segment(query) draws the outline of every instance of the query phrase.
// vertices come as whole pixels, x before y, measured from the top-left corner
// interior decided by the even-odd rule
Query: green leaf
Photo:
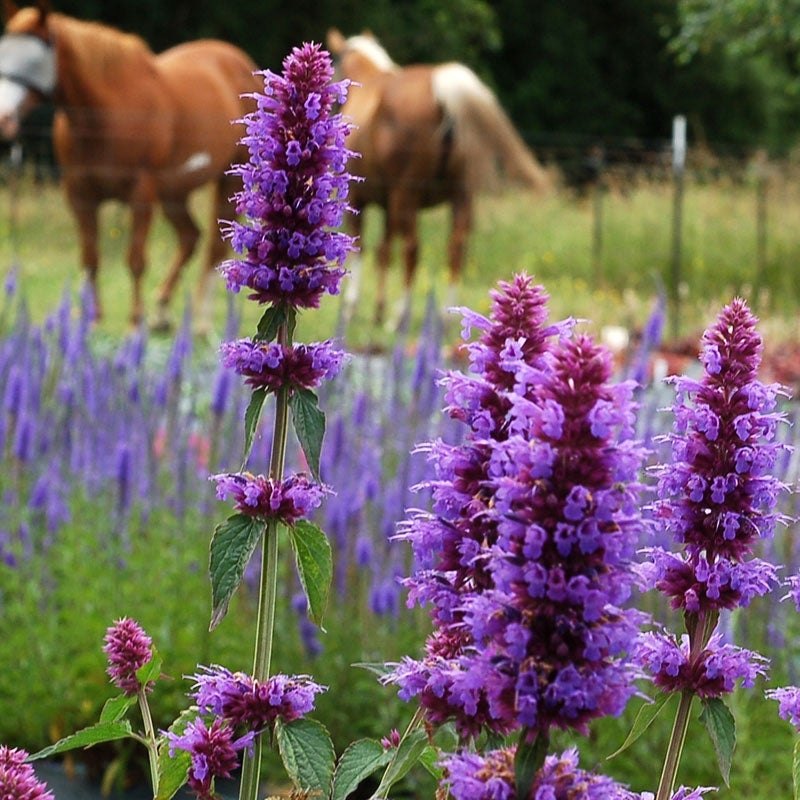
[[[130,696],[122,695],[118,695],[107,700],[101,712],[99,722],[104,723],[116,722],[123,718],[130,707],[138,701],[136,695]]]
[[[315,796],[322,800],[329,798],[334,771],[335,755],[333,745],[327,730],[322,724],[312,719],[302,718],[285,724],[278,721],[276,731],[279,750],[286,771],[297,789]]]
[[[60,740],[54,744],[43,749],[29,756],[27,760],[35,760],[48,757],[77,748],[88,747],[95,744],[133,737],[131,726],[127,720],[121,721],[101,722],[77,732]]]
[[[615,751],[606,758],[610,759],[614,758],[629,748],[644,733],[672,699],[678,697],[677,693],[662,692],[655,701],[646,703],[642,706],[637,714],[631,729],[622,745]]]
[[[292,420],[294,429],[312,474],[316,480],[320,480],[320,461],[321,451],[325,430],[325,416],[318,406],[318,399],[313,391],[306,389],[298,389],[290,395],[289,403],[292,413]]]
[[[254,338],[259,341],[264,341],[269,342],[276,338],[279,327],[286,321],[285,311],[283,305],[272,305],[267,308],[260,320],[257,327],[257,334]]]
[[[393,756],[378,786],[371,799],[386,798],[391,787],[400,780],[418,763],[429,746],[426,731],[416,726],[405,734]]]
[[[796,737],[793,750],[792,772],[793,782],[793,800],[800,800],[800,737]]]
[[[145,686],[151,681],[156,681],[161,675],[161,669],[163,661],[155,648],[153,648],[151,659],[145,664],[137,670],[136,675],[140,683]]]
[[[262,407],[268,393],[264,387],[253,391],[251,399],[245,412],[245,436],[244,461],[246,461],[250,453],[260,417]]]
[[[380,678],[393,672],[398,664],[390,662],[354,662],[351,666],[367,670]]]
[[[310,619],[322,629],[322,621],[327,605],[333,573],[332,553],[329,541],[323,531],[316,525],[306,520],[300,520],[290,529],[290,533],[299,577],[308,602],[308,611]]]
[[[549,743],[549,737],[539,733],[531,744],[523,740],[519,742],[514,761],[515,783],[518,797],[524,798],[529,796],[535,775],[544,763]]]
[[[332,800],[343,800],[357,788],[361,782],[382,767],[386,766],[392,758],[393,752],[384,748],[379,741],[372,739],[361,739],[350,744],[341,755],[335,769],[333,780]]]
[[[212,614],[210,629],[214,629],[225,616],[231,598],[241,582],[246,567],[264,533],[267,523],[244,514],[234,514],[215,529],[211,542],[209,572],[212,590]]]
[[[170,755],[169,740],[165,737],[159,742],[158,755],[158,786],[154,800],[170,800],[181,787],[186,783],[191,762],[191,754],[185,750],[175,749],[174,755]],[[199,715],[196,707],[184,710],[170,726],[169,731],[179,735],[183,734],[188,723]]]
[[[735,721],[733,716],[722,699],[717,698],[702,700],[703,710],[699,719],[704,723],[716,751],[720,770],[726,785],[729,785],[729,777],[733,754],[736,742]]]

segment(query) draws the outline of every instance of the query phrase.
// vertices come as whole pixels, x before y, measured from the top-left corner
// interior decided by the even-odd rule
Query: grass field
[[[659,289],[669,286],[673,265],[673,191],[669,185],[644,185],[601,196],[602,248],[597,245],[598,206],[593,197],[578,200],[561,192],[538,201],[516,193],[480,198],[468,262],[454,302],[485,312],[491,287],[516,272],[532,272],[548,289],[552,317],[582,317],[598,333],[611,324],[635,330],[645,323]],[[687,181],[684,207],[678,335],[696,337],[735,293],[745,295],[763,320],[761,331],[769,343],[797,339],[800,284],[793,273],[800,248],[800,193],[786,177],[774,181],[768,192],[766,258],[759,268],[755,187],[746,183]],[[205,575],[197,570],[188,585],[181,576],[177,557],[161,588],[181,610],[171,617],[131,586],[120,592],[116,569],[98,570],[98,555],[78,523],[87,518],[99,529],[97,500],[76,497],[75,524],[64,535],[71,558],[59,560],[59,569],[76,575],[84,629],[94,613],[94,631],[80,631],[95,682],[75,683],[68,668],[57,674],[58,683],[27,681],[23,689],[51,704],[53,696],[62,697],[78,709],[105,686],[96,634],[108,620],[92,605],[98,594],[134,604],[152,615],[153,631],[167,650],[181,649],[195,658],[188,617],[201,617],[207,604]],[[53,312],[67,287],[77,289],[81,283],[76,233],[59,188],[24,181],[0,185],[0,273],[15,268],[33,320],[40,322]],[[729,789],[721,797],[775,798],[792,796],[792,728],[777,718],[776,708],[753,693],[737,693],[734,702],[739,742]],[[640,789],[654,786],[670,729],[666,715],[623,756],[609,763],[604,760],[624,739],[637,708],[632,708],[622,720],[604,720],[580,746],[587,766],[598,765]],[[103,210],[101,290],[107,314],[92,334],[116,344],[126,331],[131,284],[124,263],[128,222],[123,208],[111,205]],[[438,210],[423,214],[421,262],[414,300],[412,330],[420,328],[428,293],[443,301],[448,284],[443,265],[447,227],[446,212]],[[386,726],[396,708],[370,679],[372,688],[340,709],[330,699],[328,725],[347,734],[353,718],[364,720],[378,708]],[[392,346],[394,334],[372,326],[373,273],[366,269],[363,302],[344,339],[350,349]],[[681,778],[686,784],[719,785],[713,749],[694,720]],[[8,626],[17,636],[5,643],[14,654],[28,648],[30,610],[40,604],[39,585],[21,573],[11,593],[26,614],[14,619],[5,608]],[[172,258],[173,238],[159,215],[151,235],[146,297],[151,304],[163,268]],[[353,628],[331,624],[331,639],[344,642],[334,658],[324,657],[325,680],[333,685],[349,681]],[[320,339],[336,334],[340,300],[328,297],[321,312],[301,321],[300,339]],[[163,524],[154,515],[152,549],[130,554],[130,567],[147,576],[153,552],[169,553],[170,510],[165,507]],[[58,645],[77,647],[74,620],[75,596],[65,594],[58,606],[67,615],[44,619]],[[191,502],[188,526],[199,531],[195,562],[204,561],[210,521]],[[177,322],[196,281],[201,259],[195,256],[180,287],[173,314]],[[250,651],[232,622],[221,629],[222,649]],[[215,328],[219,339],[227,312],[227,296],[220,278],[215,297]],[[398,630],[386,625],[381,640],[367,626],[370,647],[391,643],[404,653]],[[29,705],[21,701],[17,710],[31,729],[31,742],[45,727],[42,717],[34,719]],[[43,640],[35,657],[51,668],[66,656],[60,646],[48,653]],[[0,695],[25,697],[10,669],[0,683]],[[368,263],[378,231],[378,215],[369,214],[365,241]],[[764,636],[768,613],[753,612],[751,636]],[[252,332],[256,310],[242,300],[245,333]],[[59,733],[74,720],[55,718],[47,734]],[[206,217],[206,197],[201,193],[194,199],[199,219]],[[287,657],[295,655],[302,671],[305,655],[284,643]],[[395,297],[399,293],[400,269],[394,271],[391,284]],[[448,338],[455,342],[459,330],[455,316]],[[87,672],[84,664],[70,658],[70,669]],[[196,612],[183,598],[185,592],[202,608]],[[167,700],[173,701],[183,691],[177,682]],[[204,617],[201,644],[208,646]],[[242,618],[250,612],[240,597]],[[176,674],[192,668],[179,665]],[[84,591],[90,581],[95,593]]]
[[[448,218],[445,208],[421,214],[421,258],[414,296],[412,327],[419,326],[428,293],[433,291],[441,304],[450,296],[456,304],[482,310],[488,307],[488,291],[496,282],[522,270],[532,274],[549,290],[553,317],[573,316],[589,320],[593,329],[616,324],[633,330],[642,325],[661,286],[672,296],[671,283],[675,275],[674,194],[671,185],[642,185],[579,200],[562,191],[542,199],[515,193],[479,197],[467,264],[455,295],[448,294],[445,259]],[[796,311],[800,302],[800,284],[794,276],[800,248],[800,232],[796,223],[800,209],[800,191],[787,172],[771,181],[766,195],[764,256],[759,258],[756,187],[748,182],[701,183],[689,176],[685,183],[677,294],[680,306],[672,309],[670,334],[689,337],[700,332],[723,303],[742,293],[764,321],[766,336],[778,339],[796,338]],[[35,319],[44,317],[57,303],[66,285],[76,289],[82,283],[76,230],[57,185],[36,185],[24,177],[0,184],[0,269],[19,264],[21,281]],[[128,229],[127,209],[111,203],[101,213],[101,293],[107,313],[98,330],[115,336],[126,330],[131,283],[125,265]],[[364,247],[366,262],[360,307],[346,335],[346,344],[353,349],[389,345],[391,334],[373,325],[374,273],[372,259],[381,221],[379,211],[368,211]],[[156,288],[173,256],[174,237],[159,214],[150,236],[146,299],[152,309]],[[340,298],[328,298],[314,319],[320,339],[336,333]],[[196,286],[202,257],[192,258],[174,300],[174,318],[179,319],[182,307]],[[205,236],[218,234],[216,227],[209,232],[206,196],[201,190],[192,202]],[[219,331],[226,312],[226,293],[220,278],[215,291],[216,326]],[[400,297],[401,270],[397,262],[390,277],[390,299]]]

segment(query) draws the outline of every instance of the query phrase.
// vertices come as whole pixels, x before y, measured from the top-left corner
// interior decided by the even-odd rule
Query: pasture
[[[444,207],[422,213],[420,263],[413,294],[411,331],[419,330],[427,296],[432,291],[440,305],[466,305],[479,311],[488,308],[488,288],[519,270],[533,274],[550,292],[553,317],[573,316],[589,320],[589,329],[596,333],[609,324],[635,330],[644,325],[658,291],[669,284],[672,266],[672,186],[643,182],[626,189],[602,194],[602,249],[600,263],[596,264],[596,204],[591,197],[579,200],[560,190],[540,199],[520,192],[478,196],[474,232],[470,241],[462,279],[453,296],[448,291],[446,253],[449,219]],[[768,344],[797,339],[800,284],[796,278],[800,241],[795,221],[800,210],[800,180],[794,180],[797,171],[788,167],[772,180],[767,193],[766,264],[758,275],[757,189],[751,182],[724,178],[715,182],[699,182],[689,174],[686,181],[681,268],[679,336],[697,336],[716,311],[736,293],[744,295],[761,319]],[[76,290],[82,283],[77,235],[59,188],[53,184],[34,184],[26,175],[12,176],[7,167],[0,189],[0,265],[19,264],[21,288],[29,298],[33,320],[40,320],[56,306],[66,285]],[[105,264],[99,275],[100,292],[109,313],[98,326],[98,335],[117,337],[129,331],[126,308],[130,300],[130,282],[125,265],[128,231],[127,210],[112,202],[101,209],[100,248]],[[373,325],[376,288],[375,250],[380,233],[381,212],[370,208],[366,213],[363,249],[365,261],[361,298],[344,341],[353,350],[387,349],[392,344],[392,331]],[[154,318],[158,285],[170,265],[175,242],[172,233],[159,213],[154,220],[144,292],[147,311]],[[179,322],[183,305],[194,295],[205,239],[219,232],[207,230],[177,289],[172,322]],[[341,298],[327,298],[314,318],[319,338],[337,334]],[[402,295],[402,271],[397,252],[388,279],[390,319]],[[214,329],[219,335],[226,315],[227,296],[221,277],[213,292]],[[200,220],[207,219],[208,195],[202,189],[190,198]]]
[[[206,632],[207,582],[202,570],[212,525],[221,518],[205,476],[205,457],[233,464],[238,453],[244,394],[235,392],[217,418],[210,397],[218,379],[213,346],[223,336],[230,311],[221,278],[214,299],[214,337],[192,341],[186,331],[170,337],[149,337],[143,362],[132,362],[127,316],[131,286],[124,262],[128,227],[121,205],[103,209],[100,286],[107,314],[82,343],[78,310],[66,306],[45,343],[9,314],[3,334],[16,353],[46,352],[40,389],[70,380],[70,365],[58,343],[71,340],[88,365],[80,380],[114,388],[106,413],[119,416],[119,437],[137,431],[132,420],[145,421],[145,436],[129,446],[142,447],[143,481],[121,514],[120,462],[112,463],[104,477],[87,467],[88,485],[70,484],[68,521],[54,533],[42,527],[27,566],[3,567],[8,601],[3,608],[1,663],[14,665],[0,676],[0,740],[23,731],[18,744],[33,748],[96,717],[105,684],[99,641],[110,614],[138,616],[155,637],[174,678],[191,671],[197,659],[247,665],[250,642],[236,633],[252,622],[254,596],[243,591],[219,632]],[[397,658],[423,641],[425,618],[397,607],[396,597],[381,590],[393,561],[384,559],[385,534],[411,500],[404,489],[421,477],[408,453],[416,442],[445,434],[433,381],[458,341],[458,319],[449,317],[441,333],[437,314],[425,313],[430,294],[440,306],[447,294],[445,212],[437,209],[423,214],[421,255],[408,334],[402,337],[373,325],[375,275],[370,267],[380,226],[374,212],[367,212],[364,246],[366,261],[361,303],[344,337],[347,349],[363,352],[379,350],[393,357],[369,363],[374,372],[346,373],[322,399],[330,411],[325,473],[344,502],[321,523],[335,539],[337,526],[347,533],[338,543],[339,588],[322,642],[322,656],[308,660],[316,645],[288,603],[280,610],[281,640],[276,658],[282,668],[307,671],[338,689],[320,703],[318,716],[330,727],[338,748],[358,735],[382,735],[409,716],[406,704],[386,702],[394,693],[378,687],[371,673],[349,667],[354,662]],[[491,286],[518,271],[532,272],[551,294],[551,317],[579,316],[599,336],[607,326],[641,329],[670,270],[672,187],[644,183],[602,196],[603,245],[600,265],[592,258],[597,205],[561,192],[533,202],[523,193],[480,197],[467,261],[454,303],[485,312]],[[757,277],[756,190],[747,181],[687,182],[684,227],[681,336],[696,337],[734,293],[746,295],[761,318],[767,348],[796,339],[800,288],[794,272],[800,248],[800,192],[785,174],[769,188],[767,268]],[[7,173],[0,191],[0,266],[17,269],[17,287],[35,324],[51,318],[68,288],[81,286],[77,238],[59,188]],[[791,790],[791,729],[777,718],[774,707],[740,691],[733,704],[740,727],[731,789],[719,797],[789,797]],[[621,720],[603,721],[581,745],[588,766],[599,763],[620,778],[643,788],[655,782],[650,773],[669,735],[668,718],[610,766],[602,760],[619,745],[633,717],[631,711]],[[796,678],[793,654],[778,641],[799,627],[763,602],[731,620],[748,644],[778,655],[776,679]],[[7,443],[3,490],[11,498],[3,527],[42,525],[42,506],[32,502],[39,468],[29,470]],[[155,218],[145,296],[149,311],[175,243],[162,217]],[[688,784],[717,785],[713,754],[704,737],[695,736],[680,779]],[[327,298],[306,335],[321,339],[338,333],[340,298]],[[195,256],[175,297],[182,301],[193,291],[200,263]],[[162,702],[166,719],[184,689],[179,679]],[[390,297],[399,297],[402,280],[397,262],[390,276]],[[36,646],[29,660],[15,658],[35,628]],[[57,397],[44,391],[41,409],[63,413]],[[776,544],[797,570],[791,535]],[[256,311],[240,301],[244,329],[252,329]],[[209,198],[201,192],[193,197],[202,217]],[[145,457],[156,438],[161,449],[157,460]],[[96,417],[93,428],[113,430],[108,419]],[[47,558],[54,542],[67,558]],[[648,400],[653,407],[665,405],[663,393]],[[76,478],[62,461],[62,479]],[[154,576],[152,553],[159,553],[158,575]],[[118,580],[121,562],[131,581]],[[73,627],[76,612],[85,624]],[[54,694],[65,707],[53,708]],[[395,448],[377,447],[390,439]]]

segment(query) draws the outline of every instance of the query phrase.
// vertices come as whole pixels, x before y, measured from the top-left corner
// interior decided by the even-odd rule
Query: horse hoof
[[[167,319],[162,319],[150,324],[150,331],[154,334],[165,335],[171,333],[173,329],[172,323]]]

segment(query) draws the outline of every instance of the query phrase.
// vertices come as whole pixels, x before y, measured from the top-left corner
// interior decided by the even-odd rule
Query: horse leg
[[[144,320],[144,305],[142,293],[142,280],[146,267],[146,245],[153,214],[153,206],[156,196],[155,183],[150,175],[144,174],[139,176],[129,199],[131,210],[131,232],[128,253],[128,265],[133,285],[133,294],[130,320],[132,327],[138,327]]]
[[[394,223],[391,208],[387,208],[385,214],[383,236],[377,248],[377,276],[376,303],[374,321],[376,326],[382,325],[384,321],[386,302],[386,287],[388,271],[390,266],[392,251],[392,243],[394,232]]]
[[[446,300],[446,307],[452,307],[455,303],[458,285],[460,281],[465,256],[466,248],[473,222],[473,206],[471,194],[463,190],[451,198],[452,215],[451,232],[449,244],[449,277]]]
[[[211,312],[214,288],[217,284],[211,279],[218,266],[229,254],[230,247],[218,232],[219,220],[234,220],[237,216],[236,205],[231,199],[237,189],[237,181],[226,175],[212,183],[211,213],[209,221],[209,237],[204,261],[199,278],[196,296],[196,330],[199,334],[207,336],[211,331]]]
[[[353,317],[358,300],[363,267],[363,259],[361,251],[350,254],[348,261],[348,280],[345,288],[342,306],[342,326],[347,326]],[[362,222],[363,209],[358,209],[356,213],[350,213],[348,221],[349,234],[362,246],[363,220]]]
[[[68,203],[75,217],[78,226],[81,255],[81,263],[86,275],[94,306],[93,313],[94,319],[99,320],[102,316],[102,306],[98,289],[97,275],[99,266],[98,235],[98,204],[89,198],[81,198],[75,188],[67,184],[66,189]]]
[[[193,254],[200,236],[200,231],[190,214],[188,208],[188,199],[184,197],[171,197],[162,199],[162,208],[164,215],[175,231],[178,239],[178,250],[168,273],[158,291],[156,319],[152,327],[155,331],[164,332],[171,330],[171,325],[168,315],[168,309],[172,294],[177,284],[184,266]]]
[[[402,238],[403,244],[404,284],[402,303],[399,318],[403,319],[409,314],[411,306],[411,294],[418,263],[419,251],[419,244],[417,220],[417,212],[418,206],[415,199],[408,194],[398,196],[395,212],[398,230]]]

